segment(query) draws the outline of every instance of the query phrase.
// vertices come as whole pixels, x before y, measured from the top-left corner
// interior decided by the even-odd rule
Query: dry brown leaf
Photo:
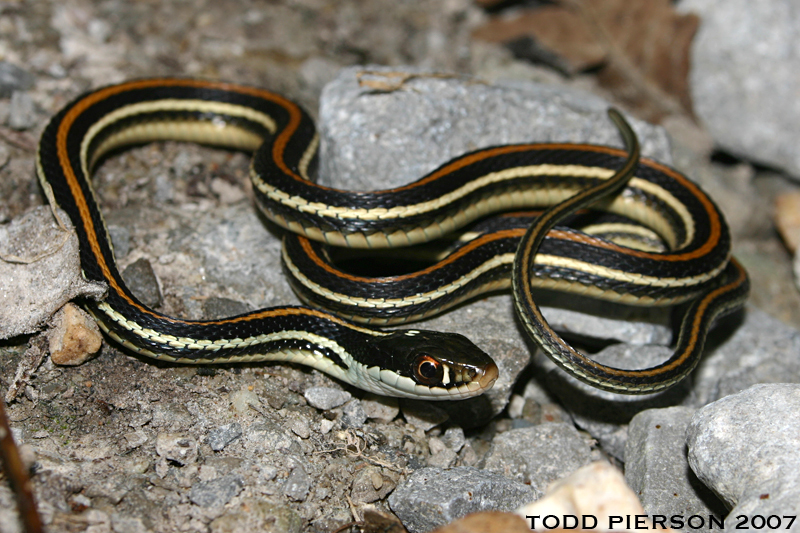
[[[597,67],[599,82],[649,120],[658,120],[669,114],[684,113],[693,115],[688,83],[690,45],[699,24],[698,16],[677,14],[669,0],[562,0],[560,4],[527,10],[512,19],[496,17],[474,32],[473,37],[493,42],[513,42],[528,38],[561,58],[560,66],[570,74]]]

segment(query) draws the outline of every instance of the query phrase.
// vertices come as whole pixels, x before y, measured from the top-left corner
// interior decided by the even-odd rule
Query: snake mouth
[[[476,374],[476,378],[482,390],[487,390],[491,388],[499,375],[499,370],[495,363],[491,362]]]

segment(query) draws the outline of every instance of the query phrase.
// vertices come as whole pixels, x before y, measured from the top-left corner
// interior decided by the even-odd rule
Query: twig
[[[16,131],[6,127],[0,126],[0,139],[11,145],[28,152],[35,152],[37,147],[37,143],[33,137],[26,133]]]
[[[338,447],[328,450],[319,450],[312,453],[316,454],[333,453],[338,451],[342,451],[351,455],[365,460],[377,466],[383,467],[391,471],[401,474],[407,474],[409,470],[396,467],[390,463],[366,455],[362,447],[362,439],[353,433],[352,430],[345,431],[346,439],[344,446]]]
[[[22,461],[7,420],[4,401],[0,400],[0,459],[2,459],[3,470],[7,477],[16,496],[20,514],[26,533],[39,533],[43,531],[32,488],[32,482]]]

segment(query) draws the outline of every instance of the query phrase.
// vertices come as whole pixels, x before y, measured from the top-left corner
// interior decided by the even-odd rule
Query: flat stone
[[[800,406],[800,384],[760,384],[702,407],[693,417],[686,433],[689,464],[698,477],[726,502],[731,509],[726,521],[727,531],[735,531],[736,516],[744,515],[748,517],[747,525],[752,530],[764,528],[756,523],[757,517],[790,516],[800,514],[800,483],[797,473],[800,469],[800,457],[797,452],[800,447],[800,421],[797,416]],[[787,530],[788,522],[783,522],[778,528],[774,524],[769,528]],[[800,531],[800,525],[796,520],[789,531]]]
[[[784,169],[796,177],[800,177],[800,155],[796,149],[800,139],[800,101],[797,96],[797,88],[800,84],[800,72],[796,67],[800,58],[800,51],[796,45],[800,37],[800,10],[794,0],[769,0],[755,3],[744,0],[684,0],[677,5],[681,11],[697,13],[703,19],[692,46],[690,82],[694,110],[710,130],[716,142],[726,150],[749,159]]]
[[[720,519],[726,514],[724,506],[697,478],[690,468],[687,460],[685,434],[695,409],[681,406],[659,409],[650,409],[639,413],[630,421],[625,451],[625,480],[638,496],[647,515],[682,516],[688,517],[694,515],[708,516],[713,515]]]
[[[393,481],[382,475],[381,469],[375,466],[367,466],[357,472],[353,479],[351,494],[352,501],[357,504],[371,503],[386,498],[394,489],[396,485]]]
[[[428,431],[448,420],[449,414],[443,409],[444,405],[437,402],[431,402],[403,399],[401,405],[403,415],[409,424],[424,431]]]
[[[492,444],[484,460],[483,469],[506,476],[530,486],[537,498],[541,497],[550,483],[572,472],[591,461],[591,450],[587,442],[571,424],[547,424],[511,430],[499,434],[492,440]]]
[[[488,510],[510,511],[536,498],[532,489],[524,484],[507,478],[499,474],[470,467],[458,467],[447,470],[429,467],[417,470],[389,496],[389,504],[392,510],[401,520],[410,533],[423,533],[470,513]]]
[[[245,499],[240,506],[215,519],[209,524],[209,528],[212,533],[233,533],[243,531],[260,531],[272,533],[300,533],[303,527],[304,520],[287,505],[281,502],[271,501],[258,498]]]

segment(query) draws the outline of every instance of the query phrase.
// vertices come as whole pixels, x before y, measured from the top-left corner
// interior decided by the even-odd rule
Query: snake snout
[[[469,376],[470,380],[468,381],[477,381],[479,384],[482,390],[487,390],[492,387],[499,375],[499,371],[497,366],[494,362],[490,362],[481,368],[475,368],[471,371]]]

